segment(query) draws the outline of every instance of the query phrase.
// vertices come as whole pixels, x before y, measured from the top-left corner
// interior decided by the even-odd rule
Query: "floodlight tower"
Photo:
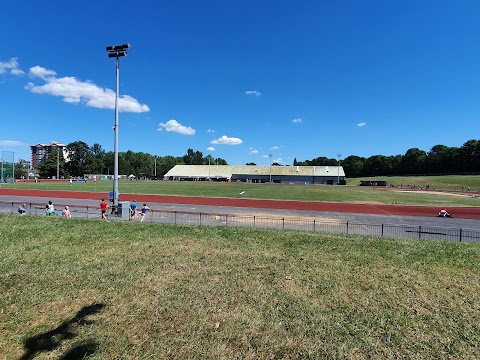
[[[343,154],[337,154],[338,161],[337,166],[337,185],[339,185],[340,184],[339,179],[339,175],[340,163],[340,159],[342,155]]]
[[[268,154],[268,156],[270,160],[269,171],[270,169],[269,174],[270,172],[269,177],[269,181],[271,184],[272,180],[272,171],[271,167],[272,165],[271,161],[273,154]]]
[[[115,121],[113,129],[114,131],[114,168],[113,191],[113,205],[117,210],[119,196],[118,187],[118,170],[119,172],[118,165],[118,108],[119,86],[119,57],[127,56],[127,52],[126,50],[130,48],[130,44],[122,44],[124,45],[111,46],[107,46],[106,49],[109,58],[116,58],[116,82],[115,105]]]

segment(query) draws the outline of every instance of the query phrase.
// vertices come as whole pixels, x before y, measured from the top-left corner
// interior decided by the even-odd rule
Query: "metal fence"
[[[247,216],[226,214],[161,210],[150,210],[145,218],[145,222],[163,224],[173,224],[203,226],[227,226],[257,228],[264,228],[307,231],[326,233],[351,234],[385,237],[443,240],[466,242],[480,242],[480,231],[470,229],[403,225],[375,224],[364,224],[357,222],[343,222],[339,220],[333,220],[280,217],[268,217],[251,215]],[[72,218],[100,219],[101,215],[97,207],[72,205],[69,208]],[[35,203],[28,203],[26,207],[26,215],[46,215],[45,204]],[[18,213],[19,203],[0,202],[0,213],[6,213],[13,214]],[[114,221],[130,220],[129,216],[124,214],[122,218],[114,214],[108,214],[108,219]],[[56,216],[60,216],[64,205],[57,204]],[[136,221],[140,221],[141,217],[138,213]]]

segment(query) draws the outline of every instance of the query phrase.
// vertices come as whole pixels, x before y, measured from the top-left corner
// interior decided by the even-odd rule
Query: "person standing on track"
[[[130,205],[130,221],[134,221],[136,217],[136,213],[137,205],[135,198],[132,203]]]
[[[107,220],[106,216],[106,212],[108,208],[108,204],[106,203],[104,199],[102,199],[101,203],[100,203],[98,208],[96,209],[100,208],[101,210],[101,216],[102,220]]]

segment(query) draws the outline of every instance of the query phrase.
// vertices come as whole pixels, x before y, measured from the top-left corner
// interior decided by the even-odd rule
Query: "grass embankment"
[[[243,191],[242,198],[253,199],[266,199],[308,201],[342,202],[353,203],[369,203],[388,204],[397,203],[405,205],[458,206],[480,206],[480,199],[472,197],[471,193],[459,192],[452,195],[431,191],[427,193],[414,193],[407,191],[400,191],[395,188],[377,188],[353,186],[326,186],[275,184],[218,183],[198,182],[128,181],[120,181],[119,186],[119,194],[147,194],[214,197],[238,198]],[[9,188],[72,191],[86,191],[97,192],[105,197],[112,189],[112,181],[99,181],[95,183],[91,182],[83,183],[75,183],[71,185],[67,182],[61,182],[19,183],[2,185],[2,187]],[[461,184],[458,179],[456,184]]]
[[[35,355],[58,359],[86,353],[97,359],[130,358],[249,358],[254,359],[287,358],[480,358],[480,247],[476,244],[405,240],[253,229],[199,227],[113,222],[3,215],[0,219],[0,347],[5,358],[31,358]]]

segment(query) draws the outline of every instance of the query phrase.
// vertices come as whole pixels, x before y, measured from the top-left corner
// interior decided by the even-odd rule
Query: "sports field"
[[[374,187],[311,185],[265,184],[199,182],[149,181],[119,181],[119,192],[124,195],[139,194],[197,197],[260,199],[325,202],[387,204],[397,203],[401,205],[444,206],[480,206],[479,192],[474,189],[480,190],[480,177],[476,176],[477,186],[473,187],[466,184],[471,184],[473,177],[438,177],[437,184],[442,181],[451,185],[445,188],[430,186],[429,190],[412,189],[408,188]],[[42,181],[38,183],[25,183],[3,184],[0,189],[18,189],[92,192],[106,195],[113,189],[112,181],[80,182],[71,184],[67,181],[55,182]],[[469,186],[472,191],[467,191]],[[463,185],[464,191],[460,190]],[[434,181],[434,176],[430,180]]]

